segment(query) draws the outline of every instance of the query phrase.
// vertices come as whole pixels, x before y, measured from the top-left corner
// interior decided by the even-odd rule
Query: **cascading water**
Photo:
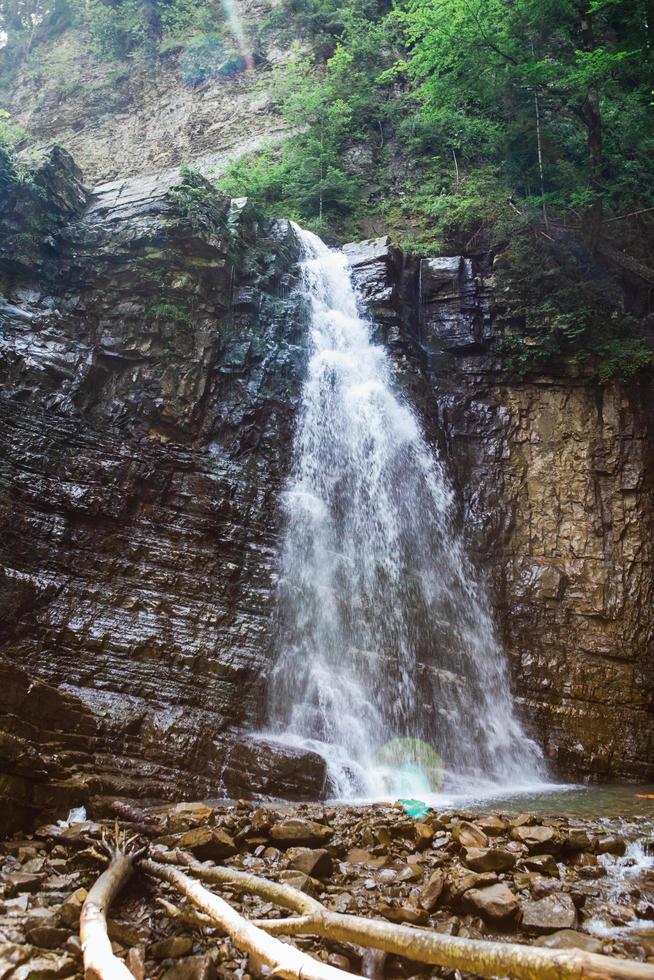
[[[505,785],[538,781],[542,758],[536,745],[527,738],[514,714],[504,655],[496,640],[485,596],[471,571],[452,521],[453,499],[442,465],[425,441],[413,412],[394,389],[391,365],[383,348],[372,343],[369,323],[360,317],[344,254],[328,249],[318,237],[295,227],[304,249],[302,289],[311,307],[311,351],[294,448],[294,466],[284,497],[287,521],[281,561],[279,593],[279,653],[270,683],[269,724],[278,739],[315,748],[326,757],[334,796],[345,798],[436,790],[440,755],[447,782],[467,786],[484,781]]]

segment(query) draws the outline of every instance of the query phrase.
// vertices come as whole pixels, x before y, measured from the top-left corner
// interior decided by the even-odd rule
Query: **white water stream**
[[[284,498],[287,522],[280,569],[278,658],[270,682],[269,731],[282,741],[313,747],[327,759],[332,796],[350,799],[433,793],[440,788],[438,756],[442,761],[446,789],[464,793],[535,785],[543,773],[540,750],[525,734],[514,712],[504,654],[496,638],[486,597],[465,556],[462,540],[453,523],[453,497],[443,466],[423,437],[415,415],[397,391],[386,350],[372,342],[370,323],[361,317],[344,254],[329,249],[314,235],[295,227],[304,249],[302,286],[311,314],[310,358],[294,445],[294,464]]]

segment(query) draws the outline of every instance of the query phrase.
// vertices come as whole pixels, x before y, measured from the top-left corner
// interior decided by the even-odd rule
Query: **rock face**
[[[462,518],[470,546],[487,577],[504,643],[512,661],[514,685],[523,716],[547,751],[556,772],[604,779],[615,776],[647,780],[654,774],[654,662],[651,651],[654,622],[653,528],[654,512],[653,400],[650,382],[627,390],[616,383],[599,386],[562,365],[558,372],[519,382],[508,379],[497,351],[497,329],[493,306],[493,269],[484,258],[449,257],[423,260],[413,269],[398,262],[393,251],[378,240],[345,249],[357,258],[354,270],[363,296],[383,323],[399,324],[391,341],[405,385],[420,410],[426,428],[448,459],[452,478],[462,501]]]
[[[15,200],[0,220],[0,284],[2,288],[0,521],[3,527],[0,578],[1,648],[6,660],[45,682],[53,708],[28,720],[46,744],[59,727],[86,737],[73,742],[75,767],[94,772],[87,793],[216,794],[229,735],[257,714],[260,678],[269,660],[280,489],[287,469],[292,422],[304,360],[305,327],[301,307],[289,297],[298,246],[288,224],[263,229],[247,208],[235,211],[199,177],[177,187],[169,177],[106,185],[88,199],[70,158],[59,150],[38,171],[41,185],[59,189],[57,198],[75,202],[43,236],[35,209],[29,259],[21,264]],[[8,738],[23,736],[14,723],[21,695],[3,692]],[[40,801],[25,784],[14,784],[22,814]],[[20,780],[9,743],[0,770]],[[68,800],[51,797],[58,816]]]
[[[70,807],[106,795],[170,797],[254,793],[305,799],[325,792],[323,760],[247,740],[262,718],[262,693],[271,658],[280,507],[306,353],[306,310],[293,292],[299,247],[288,223],[264,225],[243,201],[230,204],[199,177],[168,174],[106,183],[90,194],[68,154],[55,149],[29,183],[14,189],[0,220],[0,520],[3,530],[0,569],[0,670],[8,680],[0,695],[0,777],[6,799],[3,829],[10,830],[41,813],[62,817]],[[597,386],[563,372],[522,383],[508,381],[496,352],[491,269],[478,260],[447,257],[412,264],[384,238],[345,248],[358,286],[396,358],[400,379],[424,419],[425,429],[449,460],[471,546],[488,577],[523,713],[560,772],[647,778],[653,774],[652,697],[652,498],[651,403],[644,392]],[[478,830],[466,847],[488,848],[487,835]],[[532,851],[551,854],[551,841],[541,841]]]

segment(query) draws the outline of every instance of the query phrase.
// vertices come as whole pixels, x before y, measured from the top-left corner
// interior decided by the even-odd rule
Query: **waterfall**
[[[280,562],[278,652],[269,687],[269,727],[277,738],[316,749],[326,757],[333,796],[344,798],[430,792],[440,788],[440,767],[447,787],[489,784],[505,786],[538,781],[541,753],[524,732],[515,714],[504,653],[496,639],[487,600],[465,555],[461,537],[453,524],[454,498],[442,464],[423,437],[416,416],[394,386],[392,366],[384,349],[371,341],[371,324],[361,317],[344,254],[328,249],[317,236],[295,227],[303,247],[301,288],[311,311],[310,357],[293,449],[293,467],[284,495],[286,526]]]

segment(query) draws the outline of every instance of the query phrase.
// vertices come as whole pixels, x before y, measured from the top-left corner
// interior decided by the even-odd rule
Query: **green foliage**
[[[193,321],[192,315],[188,310],[170,302],[161,302],[152,306],[150,310],[151,315],[157,320],[164,321],[178,325],[190,325]]]
[[[591,372],[598,381],[604,382],[614,377],[627,380],[654,362],[654,354],[639,336],[637,320],[624,309],[622,291],[618,284],[600,275],[590,254],[569,238],[555,244],[527,229],[517,234],[496,262],[496,287],[500,308],[499,323],[505,327],[505,335],[501,345],[509,372],[521,378],[532,372],[548,368],[565,356],[567,363],[576,363],[582,372]]]
[[[10,113],[4,110],[0,110],[0,147],[9,153],[13,151],[17,144],[26,139],[28,135],[25,130],[12,120]]]

